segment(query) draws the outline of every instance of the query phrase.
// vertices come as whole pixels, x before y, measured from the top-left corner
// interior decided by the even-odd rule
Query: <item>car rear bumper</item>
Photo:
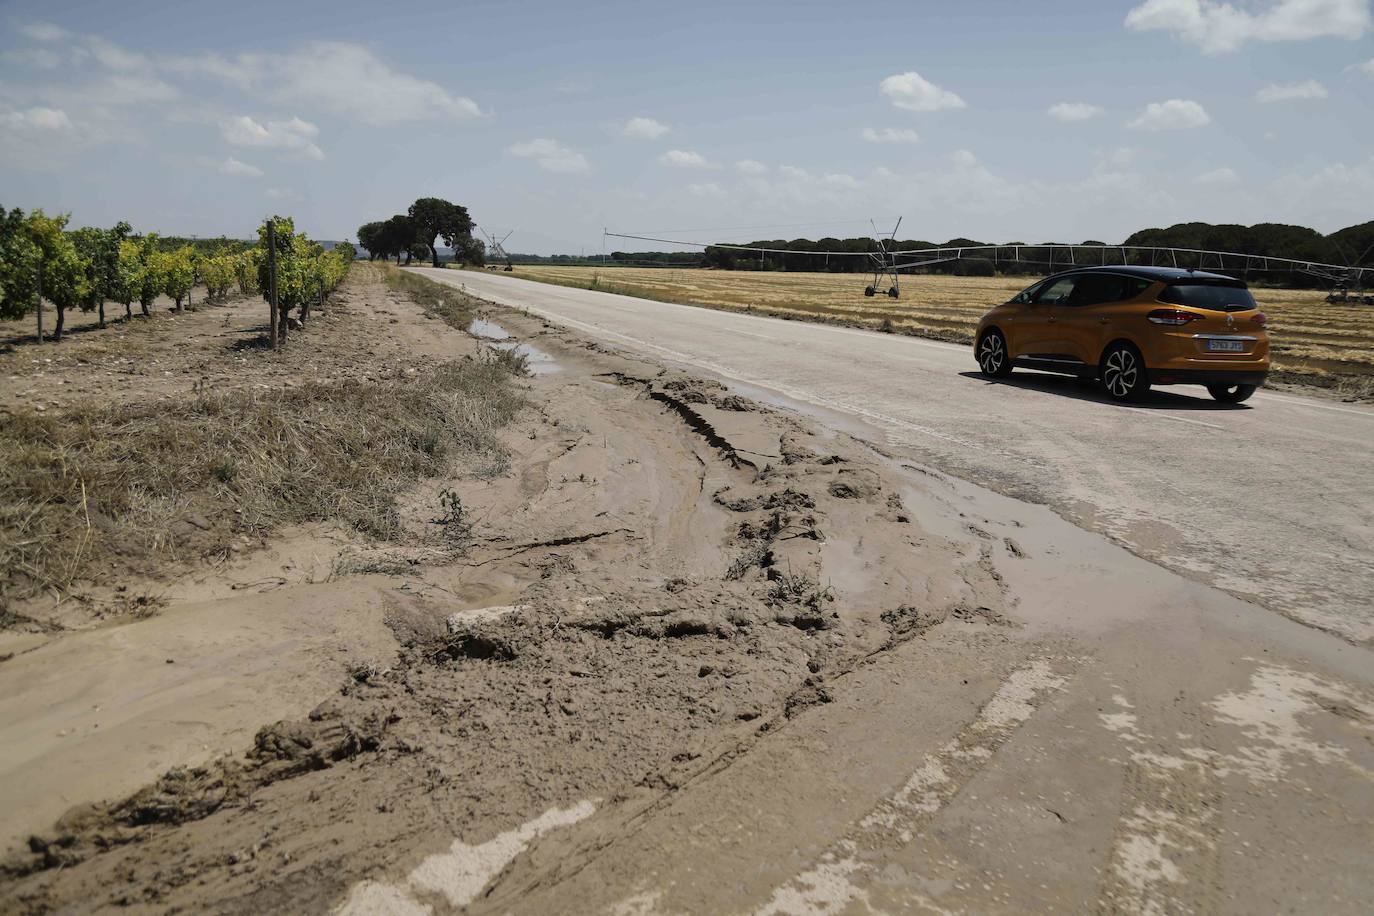
[[[1268,374],[1267,370],[1249,370],[1220,368],[1215,370],[1183,369],[1149,369],[1149,377],[1152,385],[1188,384],[1213,385],[1250,385],[1258,387],[1263,385]]]

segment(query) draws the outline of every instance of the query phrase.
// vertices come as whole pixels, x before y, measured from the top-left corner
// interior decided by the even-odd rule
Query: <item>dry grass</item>
[[[508,457],[495,434],[525,403],[512,381],[519,362],[494,356],[445,364],[406,382],[309,385],[282,391],[244,391],[202,397],[174,405],[138,405],[70,411],[60,416],[21,414],[5,418],[0,457],[0,604],[50,589],[67,590],[77,580],[100,582],[115,575],[156,573],[166,563],[224,551],[234,536],[263,534],[288,524],[338,519],[375,538],[399,534],[396,495],[420,478],[437,475],[459,458],[479,475],[503,472]]]
[[[154,576],[179,561],[224,554],[238,537],[263,535],[287,525],[337,519],[374,538],[394,539],[402,535],[396,497],[417,480],[451,471],[456,466],[482,476],[503,473],[509,459],[496,434],[526,403],[513,379],[525,372],[522,358],[498,351],[439,365],[415,375],[381,381],[349,379],[287,387],[257,386],[213,393],[204,390],[176,401],[88,405],[46,415],[22,410],[0,419],[0,608],[43,591],[67,592],[78,582],[101,583],[132,575]],[[475,300],[415,275],[387,279],[447,322],[464,329],[475,313]]]
[[[517,277],[675,302],[871,328],[967,343],[982,312],[1029,284],[1022,278],[962,278],[929,275],[904,278],[901,300],[863,297],[864,275],[848,274],[759,272],[683,269],[567,267],[517,267]],[[1281,377],[1353,390],[1369,387],[1361,379],[1374,374],[1374,308],[1362,305],[1325,303],[1323,292],[1255,288],[1254,293],[1261,306],[1270,317],[1275,368]]]
[[[406,271],[388,264],[381,264],[386,285],[397,291],[406,294],[430,313],[439,317],[456,328],[466,329],[476,316],[479,301],[454,287],[431,280],[422,275]]]

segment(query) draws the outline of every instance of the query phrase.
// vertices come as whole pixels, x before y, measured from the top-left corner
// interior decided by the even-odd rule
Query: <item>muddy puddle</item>
[[[512,339],[510,334],[500,325],[488,319],[478,317],[474,319],[467,328],[468,332],[488,343],[492,348],[513,352],[524,357],[529,371],[533,375],[547,375],[561,370],[561,366],[551,354],[529,343],[523,343]]]

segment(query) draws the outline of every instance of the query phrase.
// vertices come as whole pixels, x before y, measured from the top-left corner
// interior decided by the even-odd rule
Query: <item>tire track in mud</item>
[[[866,883],[875,877],[883,861],[908,844],[925,829],[989,762],[1050,694],[1065,687],[1073,673],[1072,662],[1036,657],[1012,672],[969,724],[957,736],[926,757],[897,792],[886,798],[822,855],[815,865],[774,890],[767,903],[753,911],[755,916],[833,916],[856,902],[867,903]]]

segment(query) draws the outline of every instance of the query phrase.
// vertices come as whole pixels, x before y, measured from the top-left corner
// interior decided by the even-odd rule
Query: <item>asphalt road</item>
[[[500,275],[421,269],[423,273],[497,303],[518,307],[617,345],[706,370],[805,405],[860,418],[913,458],[1001,492],[1048,505],[1069,520],[1115,539],[1146,558],[1303,622],[1366,644],[1374,642],[1374,586],[1368,572],[1374,553],[1374,408],[1263,390],[1244,405],[1218,405],[1196,386],[1161,389],[1140,405],[1117,405],[1077,381],[1024,370],[998,382],[979,376],[969,347],[880,333],[745,315],[531,282]]]

